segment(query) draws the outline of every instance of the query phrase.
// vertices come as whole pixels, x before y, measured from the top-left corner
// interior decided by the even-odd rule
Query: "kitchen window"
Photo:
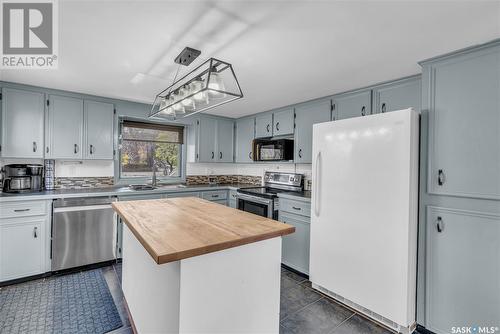
[[[119,177],[121,180],[140,179],[150,179],[153,174],[153,168],[156,168],[156,175],[159,180],[166,181],[181,181],[184,177],[183,172],[184,156],[183,151],[184,127],[180,126],[132,121],[125,120],[121,124],[120,128],[119,165]]]

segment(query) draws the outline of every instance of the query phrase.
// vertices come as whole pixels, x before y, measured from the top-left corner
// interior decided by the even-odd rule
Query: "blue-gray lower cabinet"
[[[255,137],[255,117],[250,117],[236,120],[235,146],[235,162],[240,163],[248,163],[253,162],[252,151],[252,143]]]
[[[235,190],[230,190],[229,192],[228,205],[229,207],[237,209],[237,200],[236,195],[237,197],[237,191]]]
[[[307,103],[300,105],[295,108],[295,125],[296,123],[294,138],[295,143],[294,156],[294,161],[297,163],[312,163],[312,137],[313,125],[319,123],[326,122],[331,120],[331,103],[330,99],[321,100]]]
[[[289,267],[305,274],[309,274],[310,235],[310,225],[311,205],[309,201],[296,200],[279,197],[279,221],[289,224],[295,227],[295,233],[283,237],[282,242],[282,263]]]
[[[333,99],[333,110],[334,120],[337,120],[355,117],[365,116],[371,114],[371,94],[372,92],[369,88],[368,90],[364,90],[346,93],[334,96]]]
[[[280,211],[279,214],[279,221],[294,226],[296,230],[291,234],[283,237],[282,242],[282,263],[296,270],[305,274],[309,274],[309,262],[310,240],[310,218]]]
[[[421,78],[419,76],[409,78],[395,81],[391,83],[378,86],[373,89],[373,113],[382,113],[410,108],[411,106],[414,110],[421,111]]]
[[[200,193],[198,192],[183,192],[177,193],[179,192],[175,192],[171,193],[168,193],[164,195],[164,198],[171,198],[188,197],[200,197]]]
[[[499,327],[500,320],[500,215],[435,207],[427,207],[427,273],[427,307],[426,311],[427,329],[439,334],[450,333],[452,327]]]

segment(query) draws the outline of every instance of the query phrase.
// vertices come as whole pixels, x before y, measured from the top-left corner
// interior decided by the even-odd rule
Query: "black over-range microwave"
[[[255,139],[253,142],[253,161],[288,161],[294,159],[294,141],[291,139]]]

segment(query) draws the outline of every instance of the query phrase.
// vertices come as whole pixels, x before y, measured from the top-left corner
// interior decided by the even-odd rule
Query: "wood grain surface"
[[[198,198],[192,197],[119,202],[112,203],[114,209],[158,265],[221,250],[293,233],[296,229],[290,225]]]

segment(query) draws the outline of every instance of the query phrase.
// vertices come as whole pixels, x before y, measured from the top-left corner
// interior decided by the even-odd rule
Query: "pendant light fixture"
[[[156,95],[149,117],[173,119],[190,116],[213,108],[238,99],[242,98],[243,94],[231,64],[214,58],[210,58],[178,80],[176,74],[171,85]],[[179,64],[177,71],[178,74],[181,65],[188,66],[202,53],[198,50],[187,47],[175,58],[174,62]]]

